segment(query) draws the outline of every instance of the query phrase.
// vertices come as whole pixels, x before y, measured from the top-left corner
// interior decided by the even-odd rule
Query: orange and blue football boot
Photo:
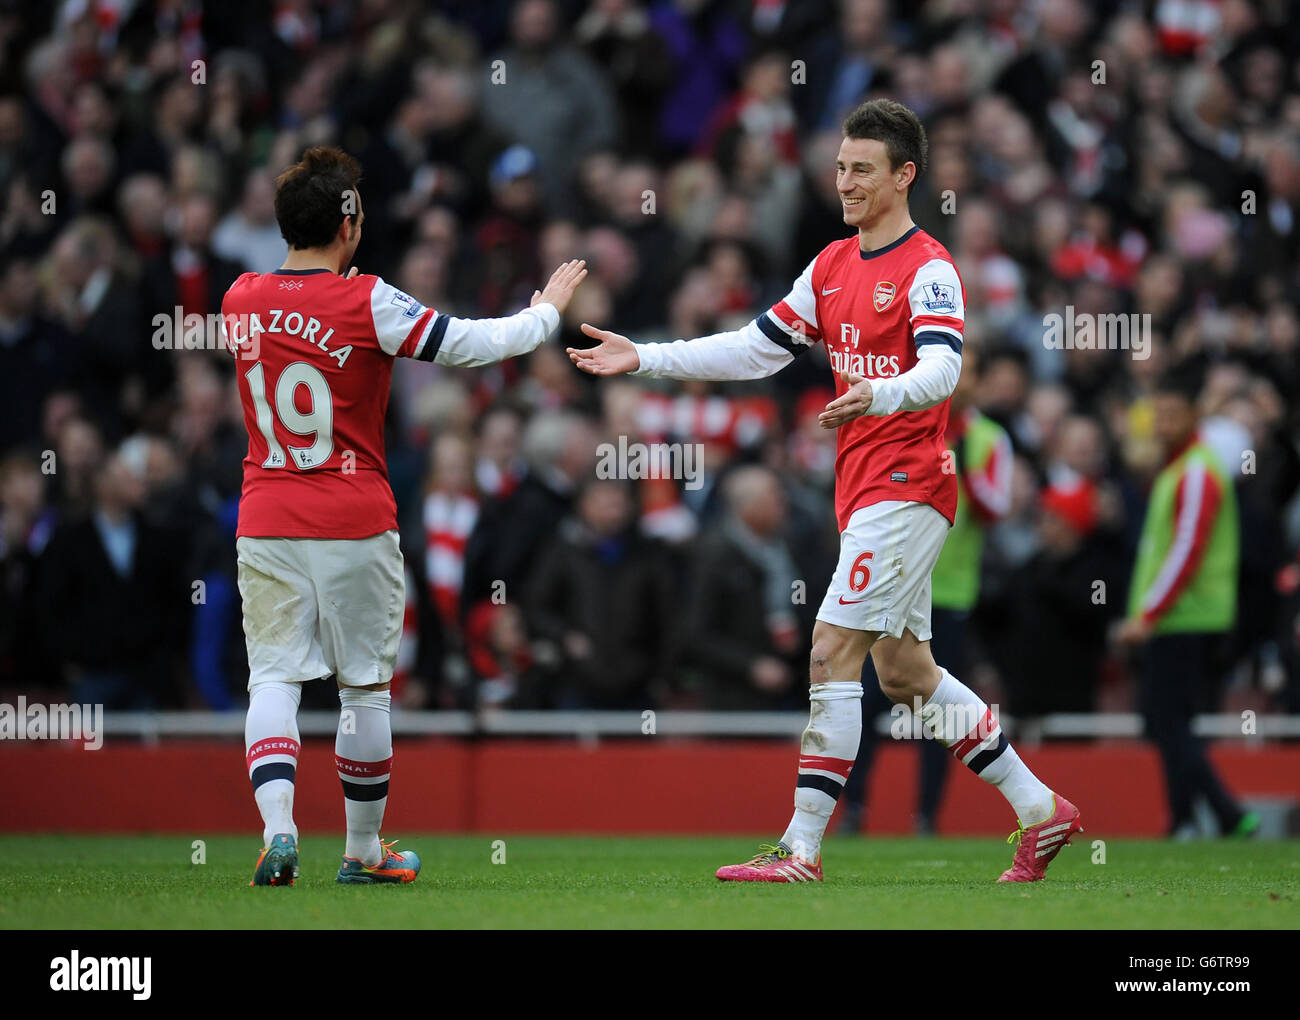
[[[1043,879],[1047,867],[1074,834],[1083,831],[1079,810],[1063,797],[1053,794],[1054,810],[1048,819],[1034,825],[1020,828],[1009,836],[1007,842],[1019,842],[1012,866],[1001,875],[997,882],[1031,882]]]
[[[365,867],[361,860],[344,855],[337,877],[337,882],[346,884],[407,883],[414,881],[420,870],[421,862],[415,851],[406,850],[399,853],[393,850],[394,842],[381,842],[383,858],[375,867]]]
[[[279,833],[272,838],[268,847],[261,850],[250,886],[293,886],[299,873],[298,850],[295,837],[287,833]]]

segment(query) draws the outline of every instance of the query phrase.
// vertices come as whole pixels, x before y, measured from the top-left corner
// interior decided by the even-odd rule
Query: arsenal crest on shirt
[[[893,283],[889,282],[881,282],[877,284],[874,293],[874,306],[878,312],[883,311],[889,307],[895,296],[895,287]]]

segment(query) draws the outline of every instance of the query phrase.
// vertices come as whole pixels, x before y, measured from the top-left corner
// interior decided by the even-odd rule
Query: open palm
[[[632,341],[624,336],[583,323],[581,329],[584,334],[600,342],[598,346],[583,350],[568,347],[567,352],[575,365],[585,372],[595,375],[616,375],[634,371],[640,367],[640,360]]]

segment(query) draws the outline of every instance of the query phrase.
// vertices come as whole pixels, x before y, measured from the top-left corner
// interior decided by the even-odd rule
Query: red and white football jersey
[[[556,308],[546,301],[507,318],[468,320],[433,311],[372,274],[347,278],[322,269],[241,275],[223,299],[222,332],[227,346],[235,358],[244,418],[249,437],[237,533],[241,537],[357,539],[396,529],[396,509],[387,474],[383,432],[394,357],[408,357],[455,366],[483,366],[534,350],[559,326]]]
[[[786,298],[756,320],[756,325],[771,340],[797,356],[818,340],[824,341],[834,373],[837,397],[848,389],[839,375],[841,371],[873,380],[894,378],[918,364],[918,349],[927,344],[943,344],[960,353],[965,307],[965,290],[947,249],[915,226],[897,241],[873,252],[861,252],[857,235],[829,244],[803,272]],[[884,500],[925,502],[953,521],[958,493],[955,473],[944,471],[949,399],[932,407],[874,417],[871,412],[838,428],[836,511],[841,531],[855,510]]]
[[[223,330],[228,348],[235,354],[244,421],[249,435],[237,535],[253,537],[362,538],[396,528],[396,508],[387,474],[383,431],[394,356],[413,356],[418,349],[437,350],[429,335],[436,319],[446,320],[373,275],[358,275],[350,280],[324,269],[240,275],[223,299]]]

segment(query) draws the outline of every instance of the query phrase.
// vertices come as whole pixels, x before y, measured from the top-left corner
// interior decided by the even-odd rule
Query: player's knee
[[[814,640],[810,655],[809,679],[811,685],[833,682],[834,662],[844,653],[843,642],[831,634],[814,635]]]
[[[828,682],[830,653],[827,647],[815,643],[810,653],[809,672],[809,681],[811,685]]]

